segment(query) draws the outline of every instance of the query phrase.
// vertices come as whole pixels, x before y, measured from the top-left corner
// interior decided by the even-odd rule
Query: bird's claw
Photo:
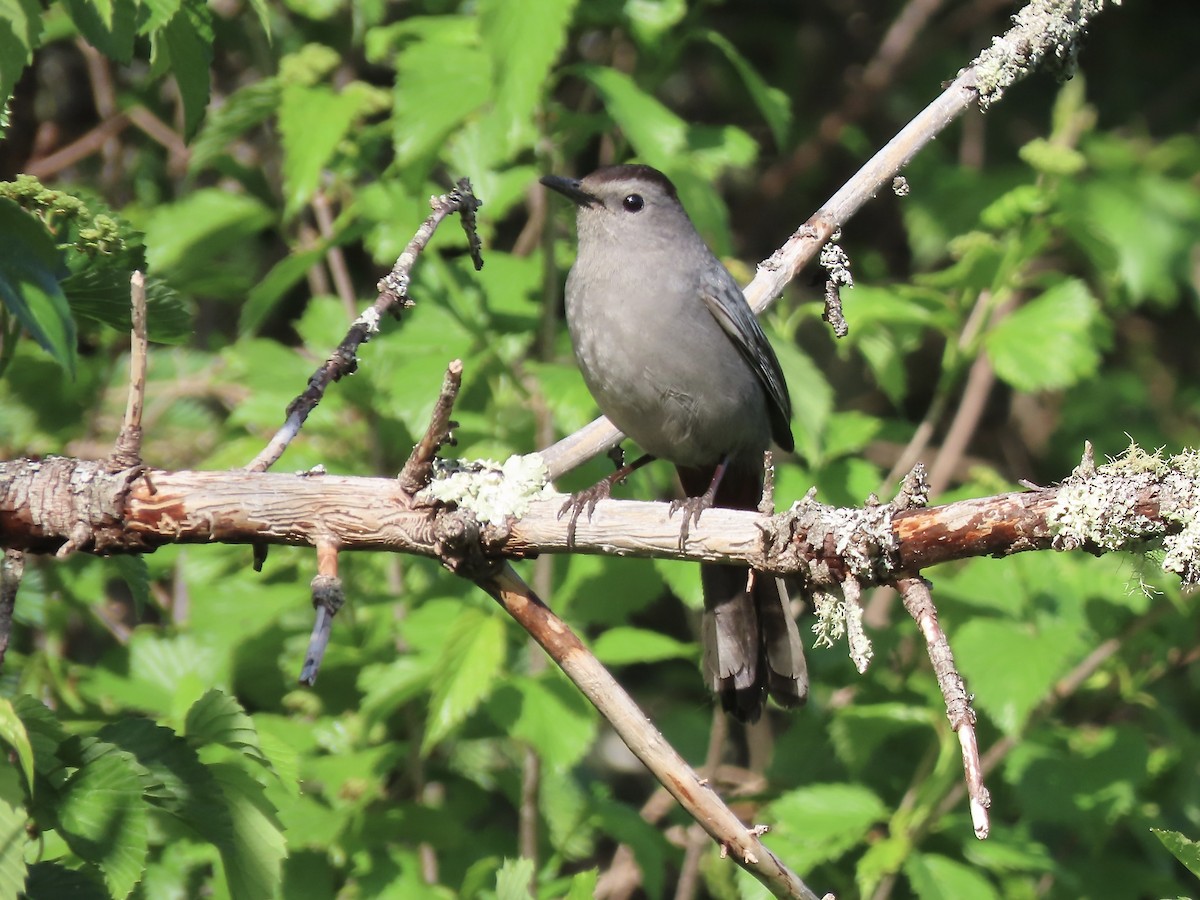
[[[698,524],[701,513],[713,506],[713,498],[707,494],[696,497],[690,497],[679,500],[673,500],[669,506],[668,517],[673,517],[675,513],[682,509],[684,514],[681,524],[678,547],[680,551],[684,551],[691,525]]]
[[[559,520],[570,511],[567,533],[567,549],[575,546],[577,522],[581,514],[586,511],[587,519],[590,522],[596,506],[600,500],[611,498],[612,482],[606,478],[591,487],[578,492],[570,496],[560,509],[557,516]]]

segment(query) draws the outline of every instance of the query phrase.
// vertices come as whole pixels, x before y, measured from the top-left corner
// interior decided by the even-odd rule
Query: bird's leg
[[[691,524],[698,524],[700,514],[714,505],[715,495],[728,467],[729,458],[723,458],[714,470],[709,487],[700,496],[671,501],[669,512],[669,516],[673,516],[676,511],[683,509],[685,513],[681,525],[679,543],[679,548],[681,552],[685,547]]]
[[[602,479],[591,487],[573,494],[559,510],[558,519],[570,511],[567,536],[567,548],[574,547],[577,521],[585,509],[589,521],[599,500],[610,498],[612,488],[621,482],[633,472],[656,459],[647,453],[628,464],[622,465],[614,472]]]

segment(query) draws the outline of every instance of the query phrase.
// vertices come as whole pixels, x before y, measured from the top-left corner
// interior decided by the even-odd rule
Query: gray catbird
[[[549,176],[540,181],[573,201],[577,206],[578,256],[566,283],[566,312],[575,354],[588,387],[605,415],[649,454],[573,500],[572,521],[632,469],[654,456],[675,463],[687,496],[681,540],[686,538],[687,526],[709,505],[755,510],[762,490],[763,456],[772,439],[785,450],[793,449],[788,389],[776,357],[735,280],[698,235],[667,176],[649,166],[625,165],[602,168],[580,180]],[[796,706],[806,700],[808,681],[803,649],[781,580],[731,566],[703,565],[702,576],[706,612],[703,630],[705,677],[726,709],[742,720],[757,720],[768,694],[783,706]]]

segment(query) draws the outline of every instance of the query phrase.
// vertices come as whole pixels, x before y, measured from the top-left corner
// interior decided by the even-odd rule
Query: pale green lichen
[[[1079,467],[1059,488],[1057,502],[1047,518],[1055,532],[1054,548],[1068,550],[1088,546],[1111,550],[1152,550],[1161,544],[1163,570],[1177,574],[1189,586],[1200,583],[1200,453],[1190,450],[1165,459],[1160,451],[1151,454],[1132,443],[1127,451],[1103,466],[1095,466],[1089,446]],[[1158,515],[1153,518],[1138,509],[1147,506],[1150,498],[1157,499]]]
[[[509,516],[522,517],[533,501],[554,495],[545,463],[539,454],[510,457],[502,463],[492,460],[434,460],[434,480],[418,495],[419,499],[430,498],[472,511],[482,523],[502,525]]]
[[[993,38],[991,46],[974,61],[973,65],[980,106],[985,109],[1000,99],[1007,88],[1046,62],[1052,62],[1067,78],[1072,73],[1079,39],[1092,18],[1101,12],[1106,0],[1033,0],[1013,17],[1013,27],[1002,35]],[[1119,5],[1119,0],[1108,0],[1114,5]]]

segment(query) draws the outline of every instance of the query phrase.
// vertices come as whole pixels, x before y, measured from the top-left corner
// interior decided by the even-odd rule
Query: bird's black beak
[[[578,206],[590,207],[601,202],[599,198],[585,191],[581,186],[581,182],[577,179],[572,179],[559,176],[547,175],[539,179],[542,184],[565,196]]]

